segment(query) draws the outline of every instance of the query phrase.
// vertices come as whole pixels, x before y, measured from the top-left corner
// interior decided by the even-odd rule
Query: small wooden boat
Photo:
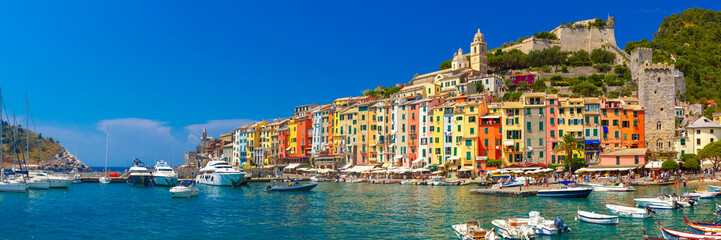
[[[606,206],[609,210],[610,214],[619,215],[620,217],[637,218],[645,219],[646,218],[651,217],[652,213],[655,213],[651,208],[647,206],[643,208],[628,207],[619,205],[607,204]]]
[[[599,214],[594,212],[590,212],[578,210],[577,213],[580,220],[585,222],[598,224],[611,225],[617,225],[619,220],[619,216],[607,215]]]
[[[496,238],[495,233],[493,228],[489,230],[484,229],[480,226],[479,221],[473,220],[474,221],[469,221],[465,224],[451,225],[454,232],[460,239],[465,240],[495,240]]]
[[[301,184],[297,182],[292,182],[287,186],[272,186],[268,185],[267,190],[268,191],[309,191],[313,189],[313,188],[317,186],[318,185],[314,183],[312,184]]]
[[[694,233],[675,230],[663,227],[660,223],[660,221],[658,221],[659,226],[662,234],[665,239],[673,239],[696,240],[721,240],[721,235],[714,235],[700,234]]]
[[[195,186],[194,185],[193,181],[189,180],[183,180],[178,182],[178,185],[174,187],[169,190],[173,198],[186,198],[198,196],[199,192],[199,189]]]
[[[645,229],[643,232],[643,239],[646,240],[666,240],[666,238],[661,238],[651,237],[647,235]]]
[[[495,226],[498,233],[501,236],[505,239],[528,239],[535,238],[535,234],[533,228],[528,225],[527,220],[521,219],[512,218],[504,219],[500,219],[492,220],[492,224]]]
[[[718,235],[721,234],[721,224],[708,223],[698,222],[694,222],[692,218],[690,222],[686,217],[687,216],[683,216],[684,220],[687,225],[690,232],[698,234],[705,234],[710,233]]]

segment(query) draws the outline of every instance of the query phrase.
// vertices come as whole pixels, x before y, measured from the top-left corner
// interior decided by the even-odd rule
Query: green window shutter
[[[543,151],[539,151],[539,157],[542,158],[544,157],[544,152]]]
[[[619,138],[619,132],[618,131],[614,131],[614,136],[615,138]]]
[[[472,146],[472,141],[470,140],[466,140],[465,143],[466,146]]]
[[[635,164],[639,164],[639,157],[638,156],[634,156],[634,160]]]
[[[488,147],[486,146],[490,145],[488,143],[488,139],[484,139],[484,146]]]
[[[544,129],[543,121],[539,122],[539,131],[543,131]]]

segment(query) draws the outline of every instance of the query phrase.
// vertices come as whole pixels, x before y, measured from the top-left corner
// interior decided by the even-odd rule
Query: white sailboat
[[[5,173],[5,169],[4,169],[2,164],[4,161],[3,150],[0,149],[0,192],[26,192],[27,187],[26,183],[13,180],[9,179],[6,179]],[[3,133],[4,123],[2,120],[2,101],[3,103],[1,88],[0,90],[0,142],[2,142],[2,137]]]
[[[105,163],[105,167],[104,171],[103,176],[99,178],[99,182],[102,184],[107,184],[111,182],[110,176],[109,178],[108,175],[107,164],[108,158],[109,138],[109,127],[106,126],[106,144]]]

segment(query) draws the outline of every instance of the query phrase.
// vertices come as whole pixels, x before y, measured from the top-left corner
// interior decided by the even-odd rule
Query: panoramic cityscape
[[[455,16],[447,6],[419,5],[417,11],[433,12],[435,7],[460,25],[443,28],[444,40],[425,32],[418,40],[398,36],[417,27],[393,33],[396,24],[410,24],[408,11],[396,16],[389,9],[372,9],[378,19],[359,16],[366,6],[332,4],[303,14],[293,10],[313,8],[290,3],[273,12],[273,5],[232,3],[195,6],[186,4],[136,6],[126,3],[93,3],[85,7],[102,11],[88,13],[75,6],[46,5],[42,6],[8,5],[8,17],[28,27],[5,26],[23,50],[7,48],[5,81],[0,82],[0,167],[0,204],[10,218],[0,222],[0,231],[6,239],[104,239],[120,236],[145,239],[182,238],[417,239],[721,239],[721,180],[717,172],[721,167],[721,82],[721,13],[714,1],[690,6],[617,10],[602,15],[597,11],[576,11],[573,17],[552,17],[534,24],[527,21],[491,22],[507,13],[481,18]],[[357,9],[321,17],[312,14],[344,7]],[[418,29],[429,20],[416,15]],[[52,13],[55,6],[68,10],[67,14]],[[519,14],[539,6],[524,6]],[[278,49],[257,50],[274,44]]]

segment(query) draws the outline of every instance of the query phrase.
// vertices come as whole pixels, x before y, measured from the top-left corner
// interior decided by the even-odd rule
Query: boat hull
[[[153,177],[154,185],[157,186],[172,186],[177,185],[177,177],[156,176],[155,176]]]
[[[138,186],[149,186],[151,183],[152,185],[152,178],[151,180],[150,176],[140,175],[131,175],[128,179],[127,181],[129,185]]]
[[[177,186],[169,190],[170,193],[173,198],[186,198],[198,196],[200,190],[196,187],[191,187]]]
[[[50,189],[50,185],[49,182],[45,181],[39,181],[37,182],[28,182],[28,188],[31,189],[46,190]]]
[[[571,190],[557,189],[559,190],[539,190],[537,195],[540,197],[545,197],[568,198],[585,198],[594,190],[590,188],[587,189]]]
[[[51,178],[47,180],[49,183],[49,187],[52,188],[68,188],[72,183],[73,185],[73,180],[71,179],[57,179]]]
[[[649,199],[650,200],[642,199],[634,199],[638,206],[643,207],[648,206],[649,208],[656,209],[675,209],[676,207],[672,202],[659,200]]]
[[[286,187],[280,186],[272,187],[268,188],[268,191],[309,191],[313,189],[313,188],[317,186],[317,184],[304,184],[306,185],[294,186]]]
[[[27,186],[27,184],[25,183],[19,183],[21,182],[16,183],[10,182],[11,183],[5,182],[0,182],[0,192],[26,192]]]
[[[244,179],[245,173],[213,173],[211,174],[202,174],[196,177],[196,182],[202,184],[210,185],[215,186],[240,186]]]
[[[112,180],[108,177],[100,177],[98,181],[100,182],[98,183],[107,184],[112,182]]]
[[[607,216],[609,215],[598,216],[590,215],[580,212],[579,211],[578,216],[581,221],[590,223],[606,225],[617,225],[619,220],[619,216]]]
[[[671,229],[665,228],[658,222],[662,234],[665,239],[676,239],[699,240],[721,240],[721,235],[710,235],[693,233],[689,232],[685,232]]]

